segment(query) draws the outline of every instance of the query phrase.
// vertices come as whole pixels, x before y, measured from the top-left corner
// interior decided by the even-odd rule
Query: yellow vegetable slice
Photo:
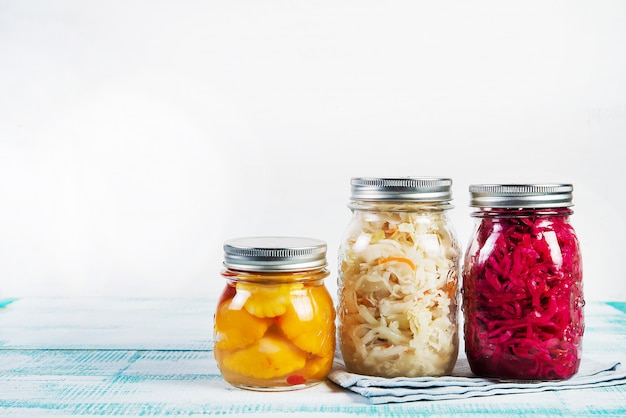
[[[273,321],[271,319],[259,318],[250,314],[244,308],[232,309],[232,299],[228,299],[220,304],[216,313],[214,330],[215,334],[215,348],[223,350],[231,350],[245,347],[259,340],[265,333]]]
[[[288,341],[276,335],[266,335],[249,347],[241,349],[227,355],[223,359],[222,366],[227,368],[231,371],[238,374],[250,377],[264,379],[272,378],[282,376],[302,368],[305,364],[306,360],[306,354]]]
[[[284,314],[288,306],[291,302],[291,293],[304,287],[303,283],[295,283],[275,285],[260,285],[252,283],[244,283],[240,282],[236,284],[237,292],[241,294],[247,293],[247,298],[243,305],[249,313],[259,318],[272,318]]]
[[[333,360],[332,354],[327,356],[313,357],[308,360],[306,365],[303,371],[304,376],[308,379],[315,380],[321,380],[325,378],[328,374],[332,366]]]
[[[319,286],[308,290],[312,293],[307,296],[294,297],[292,304],[287,307],[285,312],[277,321],[284,334],[298,347],[307,352],[325,357],[330,355],[332,357],[335,341],[335,328],[334,324],[335,312],[332,300],[325,287]]]

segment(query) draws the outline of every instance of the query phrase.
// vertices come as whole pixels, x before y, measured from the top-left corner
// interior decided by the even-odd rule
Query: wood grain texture
[[[585,416],[596,414],[607,416],[624,416],[626,412],[626,385],[582,390],[571,390],[521,395],[507,395],[451,401],[415,402],[400,404],[371,405],[363,398],[328,382],[308,389],[291,392],[255,392],[236,389],[223,382],[213,357],[211,335],[215,301],[200,299],[18,299],[7,305],[0,312],[0,416],[38,417],[43,416],[160,416],[168,415],[281,416],[383,416],[394,417],[437,416]],[[591,303],[586,307],[587,321],[584,348],[586,355],[619,359],[626,366],[626,314],[611,304]]]

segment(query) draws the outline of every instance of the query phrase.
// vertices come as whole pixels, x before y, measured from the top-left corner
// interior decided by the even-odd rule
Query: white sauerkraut
[[[409,206],[386,204],[384,211],[356,210],[341,248],[339,285],[339,333],[342,356],[348,369],[356,373],[387,377],[437,376],[449,373],[453,368],[458,355],[457,288],[459,245],[445,215],[442,210],[415,210],[415,205]]]

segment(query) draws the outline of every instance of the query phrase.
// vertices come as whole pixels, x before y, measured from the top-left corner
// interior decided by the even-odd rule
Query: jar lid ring
[[[570,184],[549,183],[547,184],[476,184],[469,187],[471,207],[496,208],[547,208],[568,207],[573,206],[573,186]]]
[[[430,177],[398,177],[394,178],[376,177],[355,177],[351,179],[351,199],[355,201],[377,201],[400,202],[446,202],[452,200],[452,180],[448,178]]]
[[[236,270],[256,272],[270,272],[303,271],[319,269],[327,266],[326,255],[327,245],[324,241],[312,238],[283,236],[259,236],[255,237],[245,237],[228,240],[224,243],[224,266]]]

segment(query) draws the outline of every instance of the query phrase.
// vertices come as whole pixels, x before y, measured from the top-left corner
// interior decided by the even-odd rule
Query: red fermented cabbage
[[[577,372],[580,363],[581,343],[584,328],[583,309],[582,270],[578,240],[569,222],[570,209],[562,208],[544,212],[518,211],[514,216],[511,209],[491,210],[483,214],[465,258],[463,293],[463,303],[466,352],[472,370],[476,375],[500,378],[532,380],[556,380],[569,378]]]

